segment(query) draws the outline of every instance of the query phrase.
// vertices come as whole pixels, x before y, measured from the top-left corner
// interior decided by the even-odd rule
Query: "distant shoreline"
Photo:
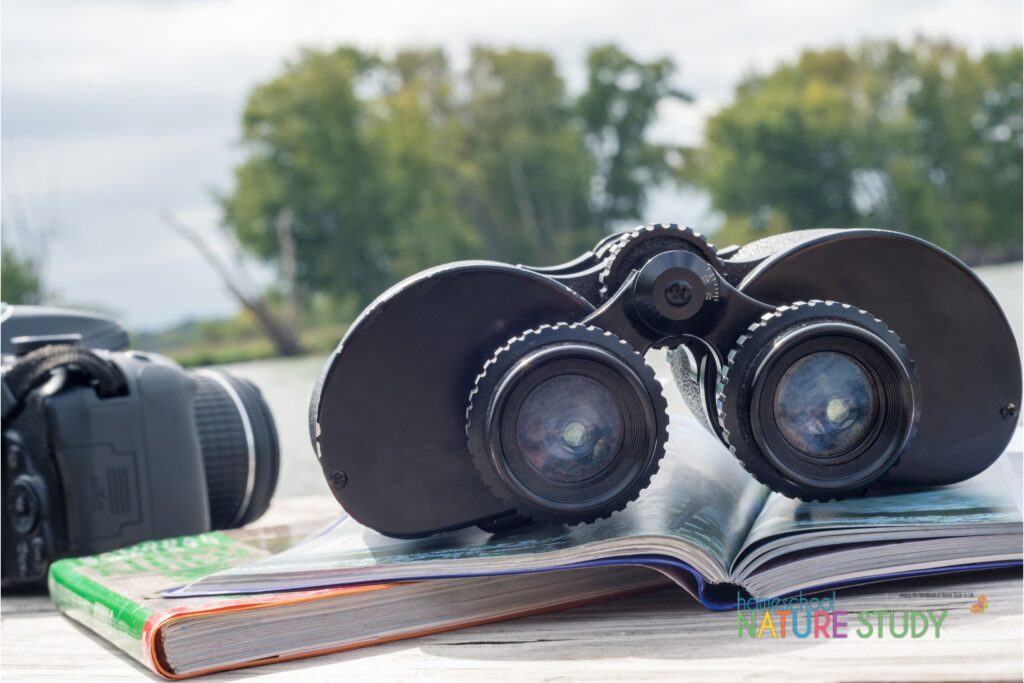
[[[197,320],[160,331],[132,335],[133,345],[142,350],[157,352],[169,356],[184,367],[191,367],[283,358],[268,340],[253,329],[235,330],[231,319],[216,320]],[[1000,303],[1020,344],[1022,340],[1021,290],[1024,285],[1024,262],[1010,261],[977,267],[976,271]],[[337,322],[302,327],[300,338],[307,355],[324,355],[335,349],[351,322]],[[210,339],[196,339],[182,343],[174,343],[174,333],[185,327],[199,328],[224,325],[226,330],[219,330],[220,338]]]

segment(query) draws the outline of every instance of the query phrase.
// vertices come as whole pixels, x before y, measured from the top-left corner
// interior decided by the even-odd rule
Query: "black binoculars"
[[[664,390],[644,356],[652,349],[666,349],[675,383],[695,418],[716,435],[756,480],[789,497],[824,501],[861,494],[881,481],[894,486],[931,486],[959,482],[985,469],[1000,455],[1014,433],[1021,394],[1020,355],[1010,326],[993,296],[969,268],[940,248],[906,234],[870,229],[796,231],[717,251],[691,229],[661,223],[610,236],[575,261],[546,269],[473,260],[445,265],[414,275],[385,292],[357,318],[324,368],[311,402],[310,423],[312,442],[335,497],[356,520],[391,537],[416,537],[472,525],[494,531],[532,520],[573,524],[594,521],[624,507],[647,486],[666,449],[668,418]]]

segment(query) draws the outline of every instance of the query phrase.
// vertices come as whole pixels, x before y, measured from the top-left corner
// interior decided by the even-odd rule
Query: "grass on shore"
[[[271,342],[261,335],[237,339],[212,342],[206,341],[170,349],[161,349],[159,352],[173,359],[184,367],[204,366],[258,360],[279,357],[277,350]],[[348,327],[347,323],[314,327],[302,330],[300,340],[306,351],[312,353],[328,353],[336,347]]]

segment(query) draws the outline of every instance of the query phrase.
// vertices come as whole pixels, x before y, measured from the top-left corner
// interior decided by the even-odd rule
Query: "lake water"
[[[270,360],[228,365],[224,368],[256,383],[261,389],[274,415],[279,433],[282,457],[277,496],[294,496],[326,493],[328,489],[309,441],[307,410],[312,389],[327,356],[316,355],[298,358]],[[1022,290],[1024,286],[1021,263],[980,268],[979,273],[998,299],[1007,315],[1018,341],[1021,345],[1024,314],[1022,307]],[[661,352],[655,351],[648,359],[661,376],[668,372]]]

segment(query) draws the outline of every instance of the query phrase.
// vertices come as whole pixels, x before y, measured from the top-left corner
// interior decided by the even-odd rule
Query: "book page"
[[[967,481],[947,486],[922,489],[882,489],[861,497],[823,503],[798,501],[772,492],[752,526],[741,552],[741,557],[758,545],[789,535],[806,535],[830,533],[842,530],[889,530],[916,533],[922,538],[946,532],[953,533],[963,527],[977,528],[999,524],[1020,524],[1022,519],[1020,504],[1021,467],[1020,430],[1006,451],[991,467]]]
[[[646,555],[674,556],[713,580],[723,580],[768,492],[751,478],[714,436],[703,430],[689,414],[672,414],[668,452],[649,489],[625,509],[595,523],[576,526],[536,525],[512,532],[490,534],[474,528],[412,540],[386,538],[348,518],[288,552],[203,579],[174,593],[179,595],[313,587],[350,582],[460,575],[482,575],[549,568],[612,557],[634,558]]]

